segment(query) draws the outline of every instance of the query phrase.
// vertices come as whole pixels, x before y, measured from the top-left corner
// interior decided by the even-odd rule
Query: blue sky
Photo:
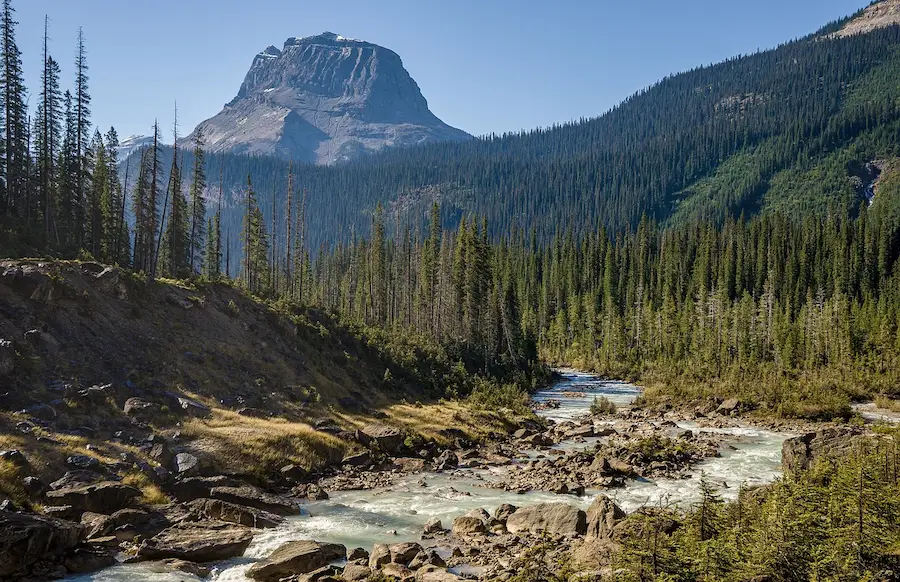
[[[148,132],[155,117],[170,128],[173,106],[177,99],[182,134],[187,134],[197,123],[217,113],[235,95],[255,54],[270,44],[281,47],[286,38],[329,31],[383,45],[398,53],[437,115],[449,123],[476,135],[524,129],[600,114],[624,98],[668,74],[779,44],[864,7],[868,0],[757,0],[746,2],[703,0],[645,0],[639,3],[605,0],[452,0],[319,1],[292,0],[13,0],[18,20],[17,38],[23,57],[27,84],[37,93],[44,14],[50,14],[50,53],[63,64],[63,87],[71,86],[77,26],[85,28],[95,124],[116,126],[121,136]]]

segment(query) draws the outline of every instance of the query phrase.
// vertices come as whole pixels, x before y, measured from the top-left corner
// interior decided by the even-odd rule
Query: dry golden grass
[[[123,477],[122,483],[136,488],[140,490],[142,494],[141,501],[146,504],[155,505],[168,504],[170,500],[157,485],[153,484],[146,475],[139,473],[131,473]]]
[[[313,469],[328,463],[340,461],[349,447],[346,443],[332,436],[315,430],[307,424],[292,422],[281,419],[261,419],[242,416],[234,412],[219,409],[214,411],[213,417],[207,420],[193,419],[184,424],[182,435],[192,441],[191,446],[208,459],[212,459],[216,470],[232,473],[267,476],[289,462],[309,469]]]
[[[426,438],[446,445],[450,441],[441,431],[450,428],[462,430],[471,438],[476,440],[493,431],[503,432],[509,428],[508,420],[497,414],[477,409],[460,402],[446,402],[439,404],[395,404],[382,410],[389,418],[378,421],[405,429],[408,433],[418,434]],[[360,428],[373,422],[373,418],[356,415],[336,414],[335,416],[342,424]]]

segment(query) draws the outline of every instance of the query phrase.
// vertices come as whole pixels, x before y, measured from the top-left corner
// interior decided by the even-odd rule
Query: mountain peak
[[[282,49],[270,46],[256,55],[235,98],[216,116],[200,124],[210,150],[274,154],[293,159],[329,163],[348,159],[389,146],[412,145],[434,141],[456,141],[469,138],[468,134],[447,125],[432,113],[417,84],[405,69],[399,56],[390,50],[375,44],[326,31],[318,35],[287,38]]]
[[[857,16],[848,21],[835,35],[841,37],[867,33],[877,29],[900,24],[900,0],[881,0],[871,4],[866,8]]]

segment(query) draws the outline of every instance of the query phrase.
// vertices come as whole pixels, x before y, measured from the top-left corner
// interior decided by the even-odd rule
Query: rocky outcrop
[[[859,444],[869,438],[862,434],[861,429],[846,427],[836,427],[823,429],[786,440],[782,446],[782,467],[786,474],[793,474],[808,469],[815,460],[826,458],[835,459],[852,452]]]
[[[199,125],[210,151],[277,155],[289,159],[327,164],[352,158],[390,146],[407,146],[436,141],[459,141],[470,137],[464,132],[448,126],[432,114],[416,83],[409,75],[397,54],[380,46],[326,32],[315,36],[287,39],[282,49],[270,46],[256,56],[236,97],[217,115]]]
[[[293,575],[310,573],[327,565],[331,562],[343,558],[346,554],[346,549],[343,545],[322,543],[309,540],[286,542],[265,559],[253,565],[247,572],[247,577],[260,582],[275,582]]]
[[[254,487],[246,485],[235,487],[224,486],[211,488],[209,497],[242,506],[250,507],[278,515],[297,515],[301,512],[297,504],[289,499],[273,494],[262,491]]]
[[[834,36],[850,36],[858,34],[864,34],[888,26],[900,24],[900,0],[882,0],[873,3],[864,10],[860,15],[846,23]]]
[[[547,533],[552,535],[565,536],[585,535],[587,528],[587,518],[585,512],[572,505],[551,503],[545,503],[534,506],[519,508],[508,517],[505,528],[511,533]]]
[[[282,524],[284,520],[281,516],[259,509],[244,506],[217,499],[196,499],[189,504],[190,509],[197,515],[205,519],[213,519],[254,528],[272,528]]]
[[[5,578],[17,579],[31,575],[35,566],[46,568],[60,563],[66,555],[82,541],[84,534],[84,529],[81,525],[67,521],[36,515],[18,514],[0,510],[0,579]]]
[[[47,492],[45,496],[49,504],[59,506],[71,506],[73,514],[79,515],[84,512],[111,513],[129,506],[137,498],[142,494],[138,489],[115,482],[102,482],[95,484],[56,490]]]
[[[223,560],[242,555],[252,541],[253,533],[249,528],[224,522],[213,521],[185,522],[166,529],[142,543],[137,554],[146,559],[164,559],[171,558],[193,562],[206,562]]]

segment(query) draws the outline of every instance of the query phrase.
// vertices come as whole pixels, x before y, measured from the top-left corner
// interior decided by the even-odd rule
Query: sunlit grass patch
[[[200,453],[208,453],[207,457],[212,457],[217,470],[239,474],[244,473],[267,476],[289,462],[309,469],[313,469],[341,459],[348,448],[347,444],[333,436],[316,430],[306,424],[277,419],[261,419],[242,416],[234,412],[216,409],[212,418],[207,420],[191,419],[184,424],[182,435],[192,441],[192,445]]]

